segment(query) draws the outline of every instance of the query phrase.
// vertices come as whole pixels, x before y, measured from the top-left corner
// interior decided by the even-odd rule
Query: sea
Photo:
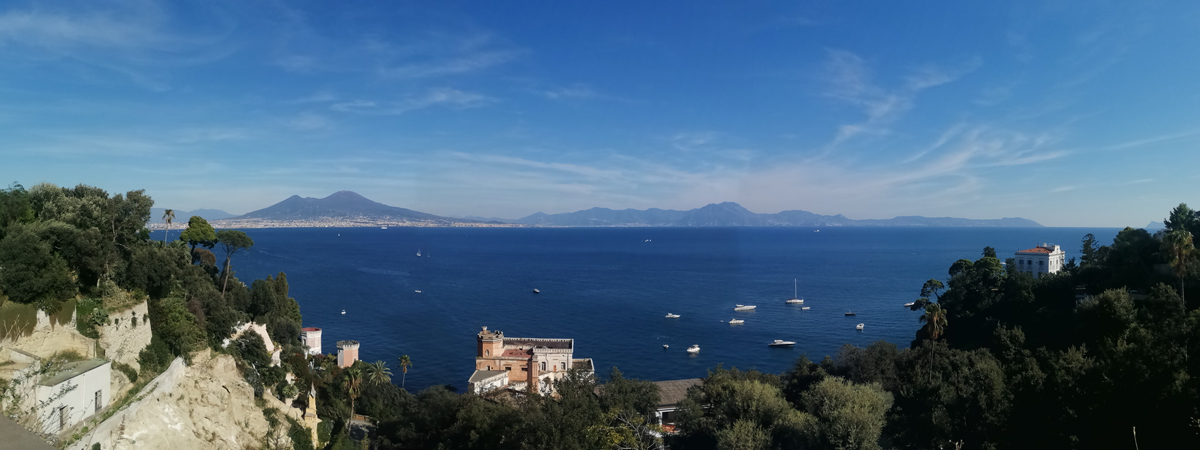
[[[902,306],[918,298],[921,286],[928,279],[948,280],[948,268],[958,259],[978,259],[986,245],[995,248],[1002,260],[1017,251],[1045,243],[1060,244],[1071,258],[1077,258],[1082,236],[1092,232],[1101,243],[1112,242],[1118,228],[893,228],[871,227],[793,228],[427,228],[392,227],[247,229],[255,247],[234,256],[232,264],[239,279],[246,281],[284,272],[303,313],[303,326],[322,328],[324,353],[335,354],[337,340],[360,341],[360,358],[369,362],[381,360],[393,368],[395,383],[402,381],[396,358],[408,354],[413,363],[403,383],[412,392],[434,385],[451,385],[463,393],[474,366],[477,333],[485,326],[511,337],[574,338],[576,358],[592,358],[601,379],[615,366],[628,378],[663,380],[703,377],[716,365],[781,373],[803,354],[816,361],[848,344],[863,346],[882,340],[907,348],[919,326],[919,314]],[[794,285],[807,310],[783,302],[793,296]],[[771,348],[767,344],[777,339],[797,342],[793,348]],[[758,306],[753,311],[734,312],[737,304]],[[693,344],[701,348],[697,355],[684,351]],[[735,317],[745,324],[728,324]]]

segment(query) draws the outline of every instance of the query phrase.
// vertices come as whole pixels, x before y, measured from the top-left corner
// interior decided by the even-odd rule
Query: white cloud
[[[496,99],[481,94],[466,92],[450,88],[439,88],[428,90],[423,94],[395,102],[379,102],[368,100],[355,100],[335,103],[330,106],[332,110],[340,112],[376,115],[398,115],[417,110],[438,106],[459,109],[466,109],[480,107],[496,102]]]

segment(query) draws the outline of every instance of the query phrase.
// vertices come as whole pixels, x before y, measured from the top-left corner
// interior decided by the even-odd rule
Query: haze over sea
[[[592,358],[601,377],[616,365],[629,377],[656,380],[702,377],[717,364],[782,373],[804,352],[815,360],[834,354],[845,343],[862,346],[883,339],[905,348],[914,336],[920,314],[901,307],[917,298],[923,282],[933,277],[946,282],[948,267],[959,258],[977,259],[985,246],[995,247],[1002,260],[1016,251],[1045,242],[1061,244],[1069,258],[1078,258],[1079,240],[1090,231],[1103,243],[1110,243],[1119,229],[1053,228],[919,228],[837,227],[814,232],[808,228],[520,228],[498,229],[438,228],[304,228],[247,230],[255,242],[254,248],[235,257],[232,267],[243,282],[284,271],[303,313],[304,325],[322,328],[324,353],[335,353],[337,340],[359,340],[361,359],[386,361],[400,380],[395,358],[408,353],[414,362],[406,384],[411,392],[436,384],[450,384],[462,391],[473,369],[475,337],[481,326],[504,331],[507,337],[575,338],[575,358]],[[799,279],[799,294],[810,311],[783,302],[792,295],[792,278]],[[774,338],[797,341],[793,349],[767,348]],[[733,312],[738,303],[758,306],[754,312]],[[693,343],[702,347],[698,356],[684,352]],[[735,317],[746,320],[743,326],[724,323]],[[682,315],[680,319],[664,319],[668,312]]]

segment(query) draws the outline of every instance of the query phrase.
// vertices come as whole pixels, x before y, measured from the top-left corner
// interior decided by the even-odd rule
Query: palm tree
[[[392,373],[384,361],[377,361],[364,367],[364,381],[372,385],[376,385],[389,384],[391,379]]]
[[[925,330],[932,340],[936,340],[940,336],[947,325],[946,314],[945,310],[941,308],[940,304],[931,302],[925,305],[925,313],[919,318],[919,322],[925,324]]]
[[[361,395],[362,385],[362,372],[360,368],[353,366],[346,369],[346,389],[351,402],[350,415],[352,419],[355,410],[354,407],[355,399]]]
[[[410,359],[408,355],[403,355],[398,358],[399,364],[402,371],[402,387],[403,389],[408,369],[412,364]]]
[[[1190,232],[1181,229],[1167,233],[1163,240],[1163,247],[1167,252],[1170,259],[1169,263],[1173,270],[1175,275],[1180,279],[1180,289],[1181,297],[1186,301],[1184,289],[1185,285],[1185,278],[1189,271],[1196,252],[1193,237]]]
[[[162,218],[165,222],[167,226],[165,235],[164,236],[164,245],[167,241],[167,237],[169,236],[169,230],[172,223],[175,217],[174,209],[166,209],[163,214]]]

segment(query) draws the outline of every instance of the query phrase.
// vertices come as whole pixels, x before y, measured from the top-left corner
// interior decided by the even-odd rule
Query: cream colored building
[[[1063,269],[1065,262],[1065,252],[1057,245],[1043,243],[1043,244],[1033,248],[1016,252],[1014,256],[1016,269],[1022,272],[1030,273],[1035,277],[1039,277],[1043,274],[1051,274],[1056,273]]]

